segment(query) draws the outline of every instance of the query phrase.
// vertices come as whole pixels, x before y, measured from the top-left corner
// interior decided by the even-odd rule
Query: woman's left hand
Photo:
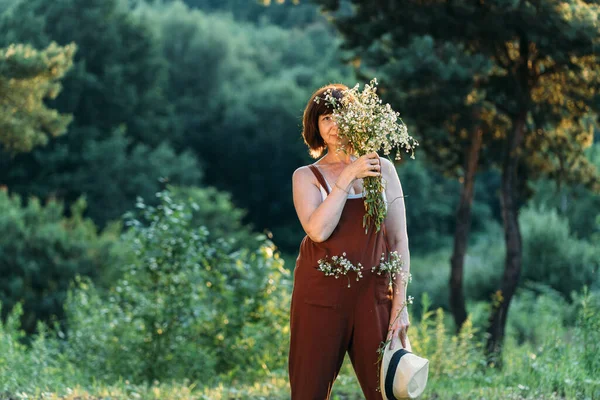
[[[409,317],[407,308],[405,307],[400,311],[400,315],[398,315],[397,311],[393,310],[390,319],[391,322],[389,327],[388,334],[388,340],[392,339],[390,345],[390,350],[393,350],[395,346],[394,345],[397,337],[401,340],[402,347],[410,351],[410,344],[407,335],[407,331],[410,325]]]

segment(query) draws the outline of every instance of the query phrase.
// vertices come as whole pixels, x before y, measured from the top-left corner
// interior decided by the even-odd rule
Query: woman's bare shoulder
[[[302,166],[296,169],[293,174],[293,179],[301,178],[302,179],[307,177],[314,176],[314,175],[310,168],[312,164],[308,165]]]
[[[310,164],[296,169],[293,174],[292,183],[295,205],[299,200],[303,205],[308,201],[309,203],[316,202],[318,197],[320,200],[319,183],[315,175],[310,169]]]
[[[302,166],[298,168],[294,171],[294,174],[298,173],[302,174],[306,174],[306,173],[310,172],[310,166],[313,164],[309,165]]]
[[[294,183],[299,184],[299,183],[304,184],[313,184],[316,179],[314,173],[310,170],[310,165],[306,165],[296,169],[293,174],[292,179]]]

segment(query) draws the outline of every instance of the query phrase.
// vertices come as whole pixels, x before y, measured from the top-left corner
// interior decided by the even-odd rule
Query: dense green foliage
[[[546,212],[531,210],[526,210],[521,216],[523,227],[524,247],[522,280],[545,283],[555,290],[566,296],[584,286],[589,286],[593,285],[600,289],[600,280],[598,276],[600,269],[600,248],[596,245],[585,240],[575,239],[570,231],[568,221],[558,216],[556,211]]]
[[[600,251],[596,241],[579,238],[570,230],[569,221],[557,215],[555,211],[526,208],[521,213],[520,220],[523,227],[523,273],[520,281],[522,286],[541,284],[549,288],[555,293],[562,294],[565,301],[569,300],[571,293],[586,285],[596,289],[600,287]],[[473,302],[490,300],[497,287],[497,283],[501,276],[504,257],[504,250],[501,238],[502,232],[501,227],[496,223],[491,223],[486,226],[485,230],[475,235],[471,242],[465,263],[465,296],[468,301]],[[450,248],[446,247],[424,256],[416,256],[411,258],[411,269],[414,278],[408,293],[418,298],[424,293],[428,293],[434,307],[448,308],[448,272],[447,262],[450,256]],[[418,303],[415,310],[420,311]]]
[[[251,228],[243,223],[243,218],[247,215],[245,211],[235,207],[232,202],[230,193],[219,191],[213,187],[200,188],[190,187],[177,187],[169,186],[168,188],[176,201],[188,204],[194,204],[190,226],[194,228],[205,227],[210,238],[214,240],[220,239],[225,241],[234,247],[253,249],[257,247],[264,235],[253,232]]]
[[[558,183],[546,180],[541,180],[532,185],[532,190],[536,193],[531,202],[539,206],[557,210],[559,214],[565,216],[569,221],[571,229],[577,236],[585,238],[600,233],[600,226],[597,219],[600,214],[600,197],[592,191],[583,185],[569,185],[559,182]],[[592,147],[587,150],[588,157],[598,170],[600,170],[600,135],[596,135],[597,141]]]
[[[158,178],[170,178],[173,182],[190,185],[199,183],[200,173],[196,158],[192,154],[175,152],[168,139],[177,133],[177,125],[172,114],[172,108],[165,99],[166,67],[156,42],[148,26],[137,22],[118,0],[99,1],[63,0],[49,3],[43,0],[35,1],[19,1],[0,16],[0,47],[15,42],[25,42],[37,47],[46,47],[52,40],[62,45],[74,42],[78,47],[73,67],[63,80],[63,90],[52,104],[59,112],[72,114],[74,120],[66,135],[50,142],[48,146],[11,159],[0,158],[0,181],[12,191],[28,195],[32,194],[42,198],[53,195],[65,200],[69,204],[85,193],[90,206],[87,212],[96,222],[102,225],[131,208],[137,195],[149,198],[160,189]]]
[[[29,46],[17,45],[11,45],[4,49],[0,49],[0,149],[8,153],[26,152],[38,145],[46,144],[49,136],[58,136],[64,133],[72,118],[68,115],[62,115],[51,109],[47,108],[44,103],[44,99],[54,99],[60,91],[61,87],[57,82],[71,66],[75,49],[74,45],[60,47],[53,43],[43,51],[39,52]]]
[[[583,32],[591,2],[560,1],[562,11],[543,9],[551,18],[538,18],[528,32],[535,28],[537,66],[549,72],[538,77],[526,121],[518,188],[524,267],[507,321],[504,370],[486,369],[482,348],[492,302],[500,298],[497,291],[505,259],[500,200],[501,172],[483,167],[476,173],[472,233],[465,260],[464,290],[471,317],[458,336],[448,316],[448,270],[466,147],[473,128],[485,131],[479,167],[499,165],[502,141],[511,133],[511,114],[522,104],[514,99],[519,85],[509,80],[521,48],[508,34],[523,25],[521,8],[494,21],[472,17],[463,32],[454,25],[461,15],[480,15],[465,1],[450,2],[466,14],[447,15],[440,1],[409,1],[407,11],[385,10],[396,2],[340,1],[341,11],[324,16],[312,2],[274,1],[265,9],[258,1],[228,0],[145,1],[141,0],[0,0],[0,241],[0,303],[0,397],[192,399],[289,398],[286,369],[291,272],[303,232],[292,206],[291,177],[295,168],[311,162],[300,135],[302,111],[312,91],[329,82],[353,83],[375,76],[382,82],[381,93],[399,111],[421,144],[416,161],[406,160],[396,166],[405,192],[413,279],[408,293],[418,299],[411,310],[414,349],[432,361],[430,385],[424,398],[531,399],[595,398],[600,396],[599,321],[600,200],[590,177],[600,162],[597,116],[587,113],[599,104],[595,78],[599,71],[589,58],[563,58],[565,43],[581,56],[588,32]],[[357,31],[359,47],[345,46],[331,21],[353,16],[351,3],[369,5],[348,29]],[[334,388],[335,399],[362,399],[362,394],[347,362]],[[551,30],[564,40],[553,43],[539,30],[573,11],[566,29]],[[507,54],[481,43],[506,34]],[[460,44],[460,33],[478,32],[476,43]]]
[[[408,230],[411,252],[420,256],[440,248],[450,246],[455,223],[455,215],[460,187],[459,181],[446,177],[437,171],[427,168],[423,160],[414,161],[410,160],[400,165],[397,169],[402,184],[405,197]],[[485,232],[486,224],[497,219],[497,201],[491,193],[498,189],[497,175],[490,174],[489,178],[477,185],[475,196],[477,200],[473,206],[473,232]],[[444,201],[435,201],[440,198]]]
[[[249,21],[255,23],[262,23],[269,22],[287,28],[301,27],[316,22],[322,22],[325,18],[318,12],[318,8],[307,2],[300,2],[296,0],[291,2],[282,2],[278,0],[268,2],[269,7],[265,7],[265,2],[250,0],[183,0],[188,6],[211,12],[230,13],[236,20],[245,21]]]
[[[4,12],[10,6],[14,3],[14,0],[0,0],[0,13]]]
[[[0,300],[4,307],[2,317],[19,302],[23,304],[22,327],[30,334],[35,328],[38,320],[49,322],[53,320],[63,322],[63,304],[66,298],[70,283],[76,275],[83,275],[99,279],[104,274],[109,275],[112,264],[118,260],[120,256],[114,243],[118,234],[118,226],[108,229],[100,234],[92,221],[82,216],[85,209],[85,202],[82,198],[71,207],[70,217],[63,217],[63,203],[51,201],[43,206],[37,198],[31,198],[25,206],[18,195],[9,196],[4,189],[0,194],[0,271],[3,278],[0,282]]]
[[[106,296],[98,292],[90,282],[81,282],[70,296],[66,306],[69,327],[67,355],[76,366],[92,373],[96,379],[113,380],[123,377],[138,382],[168,379],[189,379],[210,382],[219,374],[258,380],[272,369],[282,369],[284,361],[286,314],[283,304],[287,304],[289,293],[282,262],[273,251],[273,245],[262,239],[251,249],[238,248],[236,243],[218,238],[211,239],[206,228],[193,227],[193,211],[205,205],[192,201],[177,203],[167,190],[158,194],[161,203],[156,207],[149,206],[140,199],[137,204],[138,212],[129,216],[126,223],[130,228],[123,236],[123,245],[134,251],[134,260],[122,267],[122,277],[112,284]],[[258,367],[249,370],[249,364]]]
[[[415,351],[431,360],[430,377],[423,399],[567,399],[594,398],[600,394],[599,367],[597,353],[599,340],[600,298],[585,291],[574,295],[575,303],[567,305],[562,298],[549,292],[533,296],[528,292],[518,293],[513,304],[515,308],[508,323],[508,332],[524,332],[531,341],[520,344],[511,335],[506,346],[507,361],[502,371],[486,368],[478,329],[468,320],[460,336],[450,336],[443,310],[429,311],[427,295],[420,301],[425,306],[418,322],[414,324],[411,342]],[[282,399],[289,398],[289,389],[284,371],[272,371],[268,378],[257,384],[243,379],[224,378],[220,384],[213,385],[205,382],[179,384],[162,380],[146,384],[136,384],[126,379],[109,385],[98,381],[90,383],[87,371],[68,360],[58,349],[59,342],[43,334],[38,336],[30,350],[19,344],[18,307],[0,329],[0,393],[36,394],[53,392],[65,399],[93,399],[103,395],[116,399],[127,399],[137,397],[152,399]],[[334,398],[352,400],[362,399],[362,394],[349,364],[345,364],[333,390]],[[539,316],[535,325],[529,322],[532,311]],[[61,347],[69,348],[72,342],[69,338]],[[122,353],[115,355],[116,361],[125,359]],[[204,353],[197,352],[195,356],[202,360]],[[252,374],[252,366],[246,371]]]
[[[273,232],[276,243],[288,251],[294,251],[302,237],[291,200],[291,177],[295,168],[311,161],[300,136],[302,111],[313,89],[331,81],[348,81],[353,75],[337,60],[338,42],[324,21],[296,30],[283,29],[273,25],[254,25],[247,23],[236,23],[231,17],[210,15],[198,10],[190,10],[179,1],[159,7],[139,6],[136,13],[155,28],[164,57],[169,61],[169,81],[167,93],[169,103],[174,105],[184,142],[178,144],[193,149],[203,162],[206,183],[232,193],[235,205],[252,211],[247,218],[258,230],[268,229]]]

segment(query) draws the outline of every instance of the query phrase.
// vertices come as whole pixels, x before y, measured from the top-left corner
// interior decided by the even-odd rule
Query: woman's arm
[[[361,157],[346,166],[333,186],[330,194],[322,202],[320,190],[315,182],[314,173],[307,167],[302,167],[296,170],[293,175],[293,197],[295,208],[301,223],[307,235],[315,242],[322,242],[328,239],[338,223],[350,188],[355,179],[371,176],[376,176],[380,175],[379,157],[375,152]]]
[[[386,192],[386,196],[388,203],[388,209],[385,222],[388,243],[390,247],[390,251],[397,251],[403,262],[403,274],[407,280],[410,273],[410,257],[407,230],[405,204],[403,196],[403,192],[397,172],[392,162],[382,157],[382,166],[383,176],[387,181]],[[390,320],[392,335],[398,335],[404,348],[408,346],[406,331],[410,325],[406,303],[407,296],[406,289],[407,282],[403,282],[401,276],[397,274],[394,284],[394,293]]]

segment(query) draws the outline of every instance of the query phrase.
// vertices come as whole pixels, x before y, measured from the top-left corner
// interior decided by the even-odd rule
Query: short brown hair
[[[330,84],[322,87],[313,93],[304,111],[303,118],[303,129],[302,134],[304,141],[308,146],[310,155],[314,158],[321,156],[326,148],[325,143],[318,129],[318,119],[321,115],[330,114],[334,111],[331,104],[323,100],[316,102],[316,98],[324,99],[326,91],[330,91],[330,94],[337,99],[341,99],[343,95],[343,91],[349,88],[342,84]]]

